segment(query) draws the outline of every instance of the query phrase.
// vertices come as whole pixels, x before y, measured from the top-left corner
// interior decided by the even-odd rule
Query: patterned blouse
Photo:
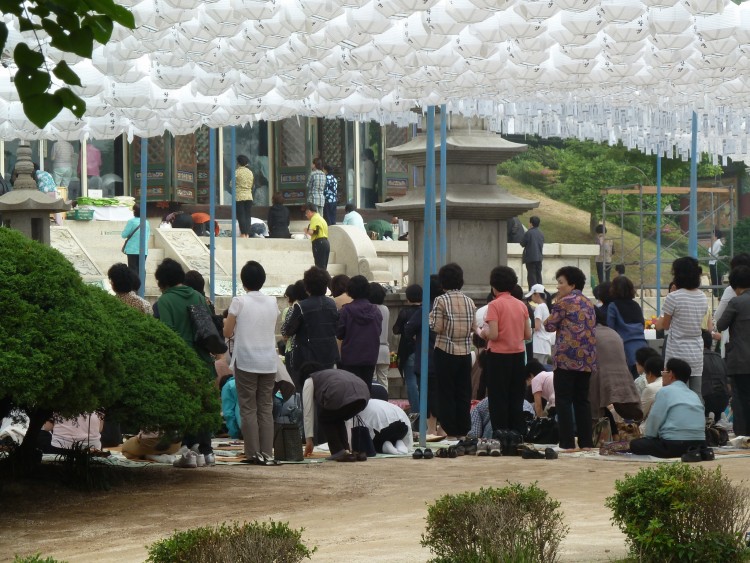
[[[316,169],[311,172],[307,182],[307,202],[315,204],[317,206],[318,210],[322,212],[325,201],[324,192],[326,185],[326,176],[324,172]]]
[[[475,313],[476,307],[473,301],[459,290],[450,290],[434,300],[433,308],[429,314],[429,326],[436,334],[435,347],[451,355],[468,355],[471,351],[471,337],[476,327]]]
[[[594,306],[579,290],[573,290],[570,294],[559,300],[553,307],[550,315],[544,323],[545,330],[549,332],[557,332],[556,339],[556,349],[554,358],[555,368],[573,371],[591,372],[596,363],[596,339],[595,334],[596,318]]]
[[[336,178],[333,174],[327,174],[326,177],[326,182],[324,190],[324,195],[326,203],[336,203],[338,199],[337,190],[338,182]]]
[[[236,201],[253,201],[253,194],[254,176],[252,171],[246,166],[239,166],[236,170]]]
[[[138,310],[148,315],[153,315],[153,309],[151,303],[137,295],[134,291],[130,292],[125,294],[116,294],[116,297],[125,304]]]

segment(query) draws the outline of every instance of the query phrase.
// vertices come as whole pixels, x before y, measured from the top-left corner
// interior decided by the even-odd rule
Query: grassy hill
[[[515,195],[541,202],[538,208],[521,216],[524,225],[528,225],[528,218],[532,215],[538,215],[541,219],[541,228],[544,233],[546,241],[551,242],[577,244],[590,244],[596,242],[589,231],[589,217],[588,213],[565,203],[548,197],[541,190],[521,183],[508,176],[498,176],[498,183]],[[643,240],[643,273],[640,267],[640,240],[638,235],[621,229],[613,223],[607,223],[608,237],[614,240],[615,249],[614,262],[619,263],[625,256],[626,273],[637,287],[655,285],[656,273],[655,259],[656,255],[656,245],[654,240]],[[671,278],[670,271],[671,261],[683,254],[662,249],[662,284],[665,288]],[[592,272],[596,271],[592,259]]]

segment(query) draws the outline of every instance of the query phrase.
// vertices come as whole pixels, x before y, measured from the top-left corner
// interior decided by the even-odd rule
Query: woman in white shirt
[[[550,364],[550,360],[552,351],[552,344],[555,340],[556,332],[547,332],[544,327],[544,323],[550,315],[548,303],[547,304],[548,295],[543,285],[539,284],[532,285],[531,291],[525,297],[536,304],[534,311],[533,350],[533,357],[544,364]]]
[[[259,291],[265,283],[266,275],[262,265],[254,261],[248,261],[241,271],[241,279],[247,294],[233,298],[224,325],[224,337],[234,337],[234,347],[230,366],[234,371],[239,405],[246,463],[264,465],[273,462],[273,389],[278,360],[276,347],[275,330],[279,310],[275,298],[263,294]]]

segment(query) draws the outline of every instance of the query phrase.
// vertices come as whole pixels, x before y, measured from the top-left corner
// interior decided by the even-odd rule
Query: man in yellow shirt
[[[328,238],[328,226],[326,222],[319,213],[316,205],[308,202],[303,207],[304,215],[310,222],[308,226],[305,230],[305,234],[311,237],[312,243],[312,250],[315,266],[323,269],[327,268],[330,251],[330,246]]]

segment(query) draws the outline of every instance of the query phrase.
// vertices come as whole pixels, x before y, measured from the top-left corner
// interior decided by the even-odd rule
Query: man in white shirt
[[[712,285],[720,285],[720,281],[718,276],[717,261],[723,247],[723,241],[722,243],[723,234],[721,230],[715,229],[712,236],[712,244],[709,252],[710,258],[708,263],[710,272],[711,282]]]
[[[366,232],[365,224],[361,215],[357,212],[355,206],[350,203],[345,205],[345,215],[343,221],[343,225],[349,225],[359,227]]]
[[[51,150],[50,157],[53,163],[53,173],[56,186],[67,187],[72,179],[73,169],[73,165],[75,153],[74,147],[68,142],[64,140],[59,140],[53,145]]]

